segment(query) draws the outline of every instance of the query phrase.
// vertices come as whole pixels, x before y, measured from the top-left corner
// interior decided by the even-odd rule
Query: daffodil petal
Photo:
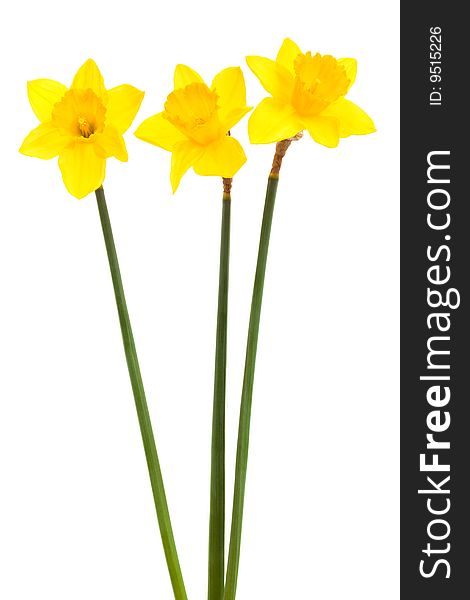
[[[172,152],[171,167],[170,179],[172,187],[173,193],[176,191],[183,176],[192,165],[201,157],[204,150],[202,147],[189,140],[185,140],[175,145]]]
[[[277,62],[283,66],[293,75],[295,75],[294,62],[297,56],[302,53],[300,49],[295,42],[288,38],[286,38],[283,42],[279,51],[276,58],[276,62]]]
[[[252,110],[252,107],[243,107],[241,108],[236,108],[231,111],[227,114],[222,117],[222,115],[220,115],[223,130],[227,132],[243,118],[246,114]]]
[[[304,119],[306,127],[312,138],[319,144],[332,148],[337,146],[339,142],[339,120],[330,116],[316,116]]]
[[[164,116],[164,111],[143,121],[135,132],[135,136],[142,140],[162,148],[169,151],[172,151],[175,144],[187,140],[186,136],[170,123]]]
[[[213,78],[212,89],[219,96],[218,103],[221,121],[232,111],[246,106],[246,90],[244,78],[242,71],[239,67],[230,67],[223,70]]]
[[[59,165],[65,186],[70,193],[77,198],[80,199],[99,188],[103,182],[105,175],[105,170],[106,162],[104,158],[100,157],[96,154],[94,144],[78,141],[63,151],[59,157]]]
[[[107,126],[102,133],[95,134],[94,138],[94,142],[96,145],[96,153],[103,158],[107,158],[113,156],[125,163],[128,159],[128,154],[122,134],[115,128],[111,126]]]
[[[33,110],[39,121],[44,122],[50,121],[54,105],[61,100],[67,90],[66,86],[53,80],[45,79],[38,79],[27,82],[27,89],[29,101]]]
[[[344,98],[340,98],[321,113],[321,116],[326,116],[335,117],[339,122],[339,135],[343,138],[352,135],[363,135],[372,133],[376,131],[375,125],[370,117],[358,106],[354,103]]]
[[[240,143],[234,137],[226,136],[221,139],[205,147],[203,156],[194,164],[194,169],[197,174],[207,176],[218,176],[228,178],[232,178],[246,161],[246,156]]]
[[[295,135],[305,128],[299,118],[291,106],[278,102],[272,98],[265,98],[256,108],[250,118],[248,124],[248,131],[251,143],[258,144],[277,142],[291,137]]]
[[[347,77],[350,81],[348,88],[348,91],[354,83],[356,78],[357,72],[357,63],[356,59],[352,58],[343,58],[337,60],[338,64],[342,65],[345,69]]]
[[[249,67],[257,77],[265,89],[274,97],[280,100],[288,100],[291,95],[294,79],[292,75],[284,66],[277,62],[270,59],[258,56],[247,56],[246,60]]]
[[[139,109],[145,93],[130,85],[124,84],[108,90],[108,102],[106,116],[106,122],[116,128],[121,134],[125,133],[132,123]]]
[[[183,88],[192,83],[204,83],[203,79],[198,73],[188,66],[182,64],[178,64],[175,69],[174,76],[174,90]]]
[[[60,134],[55,126],[49,123],[43,123],[31,131],[22,144],[19,150],[22,154],[43,159],[50,159],[56,156],[71,142],[73,138],[66,136]]]
[[[105,88],[103,78],[96,64],[92,59],[88,59],[80,68],[77,72],[72,83],[71,89],[91,89],[106,105],[107,101],[107,92]]]

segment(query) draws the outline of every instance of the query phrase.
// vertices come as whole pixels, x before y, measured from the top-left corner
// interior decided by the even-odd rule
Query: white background
[[[128,82],[147,91],[141,110],[126,138],[130,159],[126,165],[109,159],[105,188],[164,476],[177,544],[190,600],[206,598],[210,439],[221,202],[221,181],[188,173],[174,197],[169,184],[170,154],[137,140],[132,133],[143,119],[159,111],[172,86],[172,71],[178,62],[189,64],[208,79],[225,66],[241,65],[245,72],[249,104],[256,105],[266,94],[243,61],[246,54],[274,57],[284,37],[292,37],[302,49],[358,58],[358,78],[349,95],[376,120],[377,134],[343,140],[337,150],[325,149],[306,137],[291,147],[283,165],[275,213],[267,273],[253,405],[252,429],[238,598],[244,600],[323,599],[393,600],[398,594],[398,2],[379,3],[372,0],[324,2],[263,0],[226,3],[219,0],[78,2],[9,2],[2,16],[0,267],[0,399],[0,597],[5,600],[171,600],[172,594],[161,546],[122,345],[107,261],[94,195],[79,202],[65,192],[56,162],[24,157],[16,152],[23,138],[37,123],[26,96],[25,81],[45,76],[69,84],[77,68],[90,56],[96,60],[109,87]],[[236,177],[233,188],[227,412],[227,512],[230,516],[237,423],[250,301],[266,181],[274,146],[248,146],[246,119],[231,132],[244,144],[249,160]]]

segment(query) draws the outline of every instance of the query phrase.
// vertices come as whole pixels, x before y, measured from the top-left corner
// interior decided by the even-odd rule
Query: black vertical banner
[[[401,3],[401,387],[401,599],[406,600],[460,600],[470,596],[470,395],[467,379],[470,375],[470,217],[470,192],[466,179],[470,178],[469,59],[467,21],[464,16],[465,3],[430,1],[423,3]]]

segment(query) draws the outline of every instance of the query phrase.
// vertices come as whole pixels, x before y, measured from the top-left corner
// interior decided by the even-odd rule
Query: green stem
[[[141,375],[126,302],[110,221],[103,188],[101,187],[95,191],[109,263],[115,295],[127,363],[144,447],[162,541],[174,593],[175,600],[187,600],[187,597],[177,554],[164,487],[162,476]]]
[[[220,254],[218,304],[216,342],[212,430],[211,465],[210,507],[209,538],[208,587],[208,600],[222,600],[224,591],[225,563],[224,554],[225,550],[225,419],[226,364],[227,346],[227,326],[229,271],[230,229],[231,194],[227,191],[223,194]]]
[[[246,353],[244,377],[240,410],[235,476],[231,531],[224,600],[234,600],[236,593],[240,552],[246,478],[249,444],[250,422],[256,355],[266,266],[273,213],[278,182],[278,174],[272,172],[268,180],[255,278],[252,299]]]

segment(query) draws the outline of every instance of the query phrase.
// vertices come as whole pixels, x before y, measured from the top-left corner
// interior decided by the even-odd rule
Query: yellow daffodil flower
[[[138,128],[135,134],[138,138],[162,148],[172,153],[170,178],[173,192],[177,189],[182,177],[191,166],[198,175],[232,178],[246,161],[245,153],[237,140],[227,135],[229,131],[251,108],[246,106],[246,92],[243,74],[239,67],[226,68],[216,75],[210,88],[204,82],[200,75],[189,67],[181,64],[176,67],[174,75],[174,90],[167,98],[163,111],[145,120]]]
[[[306,129],[315,141],[328,147],[337,147],[340,138],[371,133],[375,131],[374,123],[364,111],[344,97],[356,79],[357,63],[355,59],[348,58],[336,59],[329,55],[303,53],[293,41],[287,38],[283,42],[275,61],[257,56],[246,57],[248,65],[272,97],[263,99],[249,119],[248,129],[251,142],[257,144],[277,142],[294,136],[301,131]]]
[[[19,151],[25,155],[45,159],[50,159],[59,156],[59,165],[66,188],[74,197],[81,198],[101,187],[105,176],[106,158],[113,156],[122,161],[127,161],[128,155],[122,134],[129,128],[141,104],[144,93],[132,86],[125,84],[109,90],[105,88],[103,78],[95,62],[89,58],[78,71],[69,90],[65,85],[52,80],[40,79],[28,82],[28,95],[31,106],[41,124],[26,137]]]

